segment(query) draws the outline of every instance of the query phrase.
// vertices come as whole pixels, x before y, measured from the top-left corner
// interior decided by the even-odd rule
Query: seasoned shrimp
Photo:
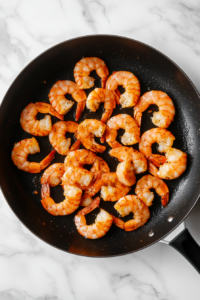
[[[78,123],[71,121],[61,121],[59,122],[58,122],[53,125],[51,133],[49,135],[49,140],[51,144],[58,153],[62,155],[67,155],[70,149],[71,142],[71,138],[66,138],[65,136],[66,132],[74,133],[77,131],[78,127]],[[79,145],[75,144],[78,146],[80,146],[81,143],[79,143]],[[72,146],[73,148],[76,146]]]
[[[119,200],[115,205],[114,208],[119,212],[122,217],[129,215],[130,212],[134,213],[134,219],[125,222],[122,220],[113,216],[113,222],[114,224],[122,229],[125,229],[125,231],[132,231],[142,226],[147,222],[150,217],[150,212],[146,204],[137,197],[138,196],[132,195],[127,195]]]
[[[165,153],[165,155],[166,161],[160,164],[159,169],[156,167],[153,160],[149,164],[149,172],[153,175],[160,178],[169,180],[177,178],[182,175],[185,170],[186,170],[187,164],[187,154],[183,152],[180,150],[170,147],[170,149],[169,147]]]
[[[135,191],[136,195],[145,202],[147,206],[151,206],[154,198],[154,193],[150,191],[150,189],[154,188],[156,192],[160,197],[161,195],[161,201],[163,206],[165,206],[168,204],[169,198],[169,190],[167,186],[163,180],[150,175],[146,175],[137,181],[139,182],[137,182]]]
[[[139,81],[135,75],[133,73],[125,71],[119,71],[117,72],[113,72],[113,73],[108,79],[106,83],[106,87],[108,90],[112,90],[117,92],[117,95],[120,95],[118,102],[118,104],[121,104],[123,108],[126,107],[133,107],[137,102],[139,98],[140,94],[140,85]],[[125,92],[121,95],[120,94],[118,88],[119,85],[121,85],[125,88]]]
[[[99,58],[95,57],[86,57],[77,62],[74,69],[74,74],[75,80],[80,89],[86,89],[90,88],[94,86],[94,81],[95,79],[89,76],[91,71],[96,70],[97,74],[101,78],[102,88],[105,88],[105,84],[109,73],[108,69],[104,62],[104,61]]]
[[[98,137],[102,137],[106,129],[106,125],[100,121],[99,121],[95,119],[86,119],[81,123],[79,124],[77,133],[75,133],[75,136],[77,140],[80,140],[85,148],[90,150],[94,152],[99,152],[101,153],[105,151],[106,147],[98,144],[98,143],[95,142],[94,136]]]
[[[50,189],[48,184],[44,184],[43,187],[41,204],[42,204],[45,210],[46,210],[51,214],[55,216],[59,216],[68,215],[74,212],[79,206],[81,199],[82,194],[82,190],[80,188],[73,186],[69,186],[65,185],[63,186],[64,190],[64,194],[65,198],[63,202],[57,203],[50,197]]]
[[[140,143],[139,144],[139,148],[140,152],[144,154],[148,159],[149,160],[158,166],[159,166],[161,161],[163,164],[166,160],[165,156],[154,154],[152,154],[152,144],[157,143],[158,145],[158,151],[162,153],[162,152],[166,152],[169,147],[171,147],[175,138],[172,133],[165,129],[159,128],[154,128],[145,132],[141,137]]]
[[[98,109],[101,102],[103,102],[105,111],[102,116],[101,121],[101,122],[106,123],[112,114],[113,111],[116,106],[116,96],[114,92],[101,88],[97,88],[91,92],[88,97],[86,103],[86,107],[92,111],[93,112],[94,112]]]
[[[87,187],[92,181],[93,177],[93,173],[83,168],[77,167],[69,167],[65,165],[65,173],[63,174],[62,181],[62,185],[76,186],[80,188],[85,186]]]
[[[17,167],[18,169],[31,173],[38,173],[49,165],[54,158],[55,154],[55,149],[39,163],[35,162],[31,162],[27,161],[27,158],[29,154],[34,154],[41,151],[38,143],[36,139],[35,138],[31,138],[29,139],[21,140],[21,141],[15,144],[11,154],[11,159],[12,157],[13,162]]]
[[[77,103],[76,116],[76,122],[79,119],[85,107],[86,99],[87,97],[84,91],[78,88],[77,84],[71,81],[67,80],[63,80],[63,81],[59,80],[54,84],[49,93],[49,100],[52,105],[54,109],[62,115],[66,114],[71,108],[73,106],[74,102],[66,99],[65,96],[67,94],[71,94],[73,98],[78,104]]]
[[[126,160],[126,161],[119,163],[116,169],[116,174],[119,181],[123,184],[127,186],[131,186],[135,184],[136,180],[136,177],[134,171],[133,161],[131,160]],[[115,149],[117,149],[116,147]]]
[[[22,112],[20,118],[20,123],[24,131],[36,136],[44,136],[48,135],[51,131],[52,130],[52,126],[51,117],[47,115],[41,120],[37,120],[36,117],[38,113],[48,114],[46,113],[48,113],[62,120],[63,120],[63,116],[62,116],[57,112],[56,112],[50,104],[45,103],[41,102],[36,102],[38,103],[32,103],[28,104]]]
[[[89,213],[99,206],[100,200],[99,196],[93,200],[93,201],[89,206],[79,211],[75,217],[75,224],[79,233],[86,238],[93,239],[95,239],[103,237],[109,230],[111,226],[113,221],[113,217],[107,212],[105,210],[101,209],[100,213],[97,216],[94,223],[91,225],[87,225],[85,215]]]
[[[53,187],[59,185],[62,181],[62,179],[61,179],[65,171],[65,165],[62,163],[54,163],[45,170],[42,176],[41,180],[41,184],[44,184],[49,183],[49,185]]]
[[[66,157],[64,162],[66,166],[77,167],[82,167],[85,165],[92,165],[92,167],[90,171],[94,173],[96,172],[100,172],[105,173],[110,172],[110,170],[107,164],[102,158],[97,156],[94,152],[85,149],[81,149],[79,150],[73,151],[69,153]]]
[[[119,128],[125,129],[125,133],[124,134],[121,138],[122,143],[125,145],[132,145],[138,143],[140,140],[140,129],[135,121],[130,115],[124,114],[120,114],[113,117],[107,122],[106,133],[106,142],[113,148],[121,147],[122,145],[116,141],[117,134],[117,130],[121,129]]]
[[[151,104],[154,104],[158,106],[159,110],[158,112],[154,112],[152,117],[151,119],[153,123],[154,124],[159,127],[163,128],[167,128],[171,123],[174,119],[175,114],[175,110],[174,105],[170,97],[165,93],[161,91],[152,91],[145,93],[139,100],[134,108],[134,117],[137,122],[139,126],[141,126],[142,114]]]

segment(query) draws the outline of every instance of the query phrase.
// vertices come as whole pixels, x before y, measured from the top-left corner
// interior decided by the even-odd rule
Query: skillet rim
[[[23,72],[29,68],[29,66],[33,64],[40,57],[53,49],[71,41],[83,39],[87,37],[99,37],[97,36],[106,37],[112,37],[132,41],[146,47],[151,49],[167,59],[171,63],[184,75],[189,82],[196,93],[200,101],[200,94],[194,84],[185,72],[172,60],[168,56],[164,54],[160,51],[153,47],[147,44],[137,40],[131,38],[125,37],[119,35],[103,34],[94,34],[92,35],[87,35],[81,36],[74,38],[69,39],[59,43],[49,48],[35,57],[35,58],[28,63],[12,81],[1,102],[0,107],[0,119],[1,117],[1,108],[5,101],[8,93],[17,79]],[[77,253],[70,252],[64,249],[62,249],[46,241],[41,237],[34,232],[23,222],[11,206],[2,187],[0,181],[0,188],[5,199],[12,211],[19,221],[33,234],[43,242],[61,251],[78,256],[90,258],[107,258],[121,256],[134,253],[144,249],[160,241],[168,235],[178,227],[186,218],[190,213],[196,204],[199,198],[200,194],[200,184],[198,187],[199,191],[198,192],[198,196],[193,203],[190,208],[182,219],[170,230],[165,234],[154,241],[149,243],[146,245],[141,247],[136,250],[131,251],[114,255],[94,256]],[[2,159],[0,156],[0,160]],[[200,173],[199,176],[200,178]]]

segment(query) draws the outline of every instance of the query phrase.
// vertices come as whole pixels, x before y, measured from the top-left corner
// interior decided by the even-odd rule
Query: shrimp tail
[[[149,160],[155,167],[159,167],[164,164],[167,160],[167,158],[165,156],[156,154],[152,154],[149,158]]]
[[[81,145],[81,141],[79,140],[78,140],[71,146],[70,151],[78,150],[79,149]]]
[[[115,92],[116,98],[116,102],[119,106],[120,102],[119,100],[121,95],[121,94],[118,88],[113,92]]]
[[[100,139],[101,143],[104,143],[106,138],[106,129],[105,131],[101,138]],[[101,121],[102,121],[102,120],[101,119]]]
[[[122,229],[125,229],[125,225],[124,221],[112,215],[113,219],[113,223],[118,227]]]
[[[158,170],[156,166],[154,166],[154,164],[150,162],[148,164],[148,171],[154,176],[159,178],[158,173],[157,175],[158,171]]]
[[[54,149],[50,154],[43,159],[40,163],[41,170],[42,170],[48,166],[54,158],[55,156],[56,151]]]
[[[85,108],[86,100],[78,102],[77,107],[75,118],[76,121],[78,121],[82,113]]]
[[[106,76],[102,78],[101,81],[101,86],[102,88],[106,88],[106,83],[108,76]]]
[[[96,197],[89,206],[86,207],[81,210],[76,214],[79,215],[85,215],[89,213],[95,209],[95,208],[99,207],[100,201],[100,197]]]
[[[134,110],[134,118],[138,126],[141,127],[142,113],[138,111]]]
[[[161,199],[162,205],[165,206],[168,204],[169,200],[169,193],[166,194],[161,197]]]
[[[52,108],[51,108],[49,113],[53,116],[54,116],[61,120],[64,120],[64,116],[60,114]]]

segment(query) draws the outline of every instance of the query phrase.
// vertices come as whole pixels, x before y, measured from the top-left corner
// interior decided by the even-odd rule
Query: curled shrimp
[[[80,150],[71,151],[66,157],[64,162],[66,166],[77,167],[82,167],[85,165],[92,165],[92,167],[90,171],[94,173],[99,172],[105,173],[110,172],[110,170],[107,164],[102,158],[97,156],[94,152],[84,149],[78,149]]]
[[[12,157],[13,162],[17,167],[18,169],[31,173],[38,173],[48,166],[54,158],[55,154],[55,149],[39,163],[35,162],[31,162],[27,161],[27,158],[29,154],[34,154],[41,151],[38,143],[36,139],[35,138],[31,138],[29,139],[21,140],[21,141],[15,144],[11,154],[11,159]]]
[[[89,206],[79,211],[75,217],[75,224],[79,233],[86,238],[93,239],[95,239],[103,237],[109,230],[111,226],[113,221],[113,217],[107,212],[105,210],[101,209],[99,214],[97,216],[94,223],[91,225],[87,225],[85,215],[89,213],[99,206],[100,200],[99,196],[93,200],[93,201]]]
[[[49,135],[49,140],[51,144],[58,153],[62,155],[67,155],[70,149],[71,142],[71,138],[66,138],[65,135],[67,132],[74,133],[77,131],[78,127],[78,123],[71,121],[61,121],[59,122],[58,122],[53,125],[51,133]],[[74,148],[72,149],[79,147],[81,144],[82,143],[77,141],[72,147]]]
[[[132,195],[127,195],[119,200],[115,205],[114,208],[119,212],[122,217],[129,215],[130,212],[134,213],[134,219],[125,222],[122,220],[113,216],[113,222],[114,224],[122,229],[125,229],[125,231],[132,231],[142,226],[147,222],[150,217],[150,212],[146,204],[137,197],[138,196]]]
[[[136,105],[140,95],[140,84],[138,79],[133,73],[125,71],[119,71],[117,72],[113,72],[113,73],[108,79],[106,83],[106,89],[116,91],[117,95],[120,96],[117,104],[121,104],[123,108],[126,107],[131,107],[135,105]],[[119,85],[121,85],[125,88],[125,92],[124,93],[120,95],[118,88]]]
[[[93,177],[93,173],[83,168],[77,167],[69,167],[65,165],[65,173],[63,174],[62,181],[62,185],[76,186],[82,189],[82,187],[89,186],[89,185],[92,181]]]
[[[154,193],[150,191],[150,189],[154,188],[156,192],[160,197],[161,195],[161,201],[163,206],[165,206],[168,204],[169,198],[169,190],[167,186],[163,180],[150,175],[146,175],[137,181],[135,192],[138,197],[144,201],[144,202],[147,206],[151,206],[154,198]]]
[[[86,103],[86,107],[92,111],[93,112],[94,112],[98,109],[101,102],[103,102],[105,111],[102,116],[101,121],[101,122],[106,123],[112,114],[113,111],[116,106],[116,94],[111,91],[101,88],[97,88],[91,92],[88,97]]]
[[[77,103],[76,116],[76,122],[79,119],[85,107],[86,99],[87,97],[84,91],[78,88],[77,84],[71,81],[67,80],[63,80],[63,81],[59,80],[54,84],[49,93],[49,100],[54,109],[62,115],[66,114],[71,108],[73,106],[74,102],[70,100],[67,100],[65,97],[66,94],[71,94],[73,98]]]
[[[117,135],[117,131],[121,128],[125,130],[125,132],[121,139],[122,144],[127,145],[132,145],[139,142],[140,140],[140,129],[135,121],[130,115],[124,114],[120,114],[113,117],[107,122],[106,133],[106,142],[113,148],[121,147],[122,145],[118,142],[116,140]]]
[[[79,206],[81,199],[82,194],[82,190],[78,187],[65,185],[63,186],[64,190],[64,194],[65,198],[63,202],[57,203],[50,197],[50,189],[48,184],[44,184],[43,186],[42,197],[41,203],[45,210],[46,210],[51,214],[55,216],[59,216],[68,215],[74,212]]]
[[[62,120],[63,120],[63,116],[62,116],[56,111],[53,108],[50,104],[45,103],[41,102],[36,102],[38,103],[32,103],[28,104],[22,112],[20,118],[20,123],[24,131],[36,136],[44,136],[48,135],[51,131],[52,130],[52,126],[51,117],[47,115],[41,120],[37,120],[36,117],[38,113],[48,114],[46,113],[48,113]]]
[[[105,201],[116,201],[127,194],[130,190],[130,187],[124,185],[119,181],[115,172],[108,172],[110,173],[105,173],[100,175],[93,184],[89,186],[89,187],[82,198],[81,203],[81,205],[87,205],[87,203],[91,203],[91,197],[92,197],[101,190],[100,195],[103,199]]]
[[[159,169],[154,165],[153,160],[149,164],[148,171],[153,175],[160,178],[170,180],[180,177],[186,169],[187,165],[187,154],[183,152],[180,150],[170,147],[165,153],[165,157],[166,161],[162,160],[159,165]]]
[[[161,91],[151,91],[146,93],[139,99],[139,100],[134,108],[134,117],[137,122],[139,126],[141,126],[142,114],[149,106],[149,105],[154,104],[158,106],[159,110],[158,112],[154,112],[152,117],[151,119],[153,123],[154,124],[159,127],[163,128],[167,128],[171,123],[174,119],[175,114],[175,110],[174,105],[170,97],[165,93]]]
[[[62,181],[62,177],[65,171],[65,165],[62,163],[54,163],[45,170],[41,178],[41,181],[40,181],[42,185],[47,183],[51,186],[53,187],[59,185]],[[43,189],[42,190],[43,192]]]
[[[101,79],[101,87],[104,88],[109,72],[107,66],[106,66],[104,61],[99,58],[95,57],[86,57],[77,62],[74,69],[74,74],[75,80],[80,89],[86,89],[90,88],[94,86],[94,81],[95,79],[89,76],[91,71],[96,70],[96,71],[98,75]]]
[[[95,119],[87,119],[80,123],[78,127],[78,131],[75,134],[76,139],[81,141],[81,142],[85,148],[94,152],[99,152],[101,153],[105,151],[106,147],[98,144],[98,143],[95,142],[94,136],[98,137],[102,137],[106,129],[106,125],[100,121],[99,121]]]

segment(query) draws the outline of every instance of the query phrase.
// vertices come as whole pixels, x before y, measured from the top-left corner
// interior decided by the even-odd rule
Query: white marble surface
[[[0,193],[0,299],[6,300],[17,299],[58,299],[95,300],[109,299],[174,300],[199,299],[199,275],[187,261],[178,253],[168,246],[159,243],[138,253],[111,259],[91,259],[73,256],[50,247],[31,234],[18,220],[12,212]],[[103,33],[108,34],[115,34],[133,38],[151,45],[166,54],[180,66],[189,76],[200,91],[200,0],[143,0],[139,1],[133,0],[42,0],[0,0],[0,98],[2,99],[10,84],[27,63],[46,49],[62,41],[82,35]],[[187,227],[200,244],[200,201],[186,220]]]

